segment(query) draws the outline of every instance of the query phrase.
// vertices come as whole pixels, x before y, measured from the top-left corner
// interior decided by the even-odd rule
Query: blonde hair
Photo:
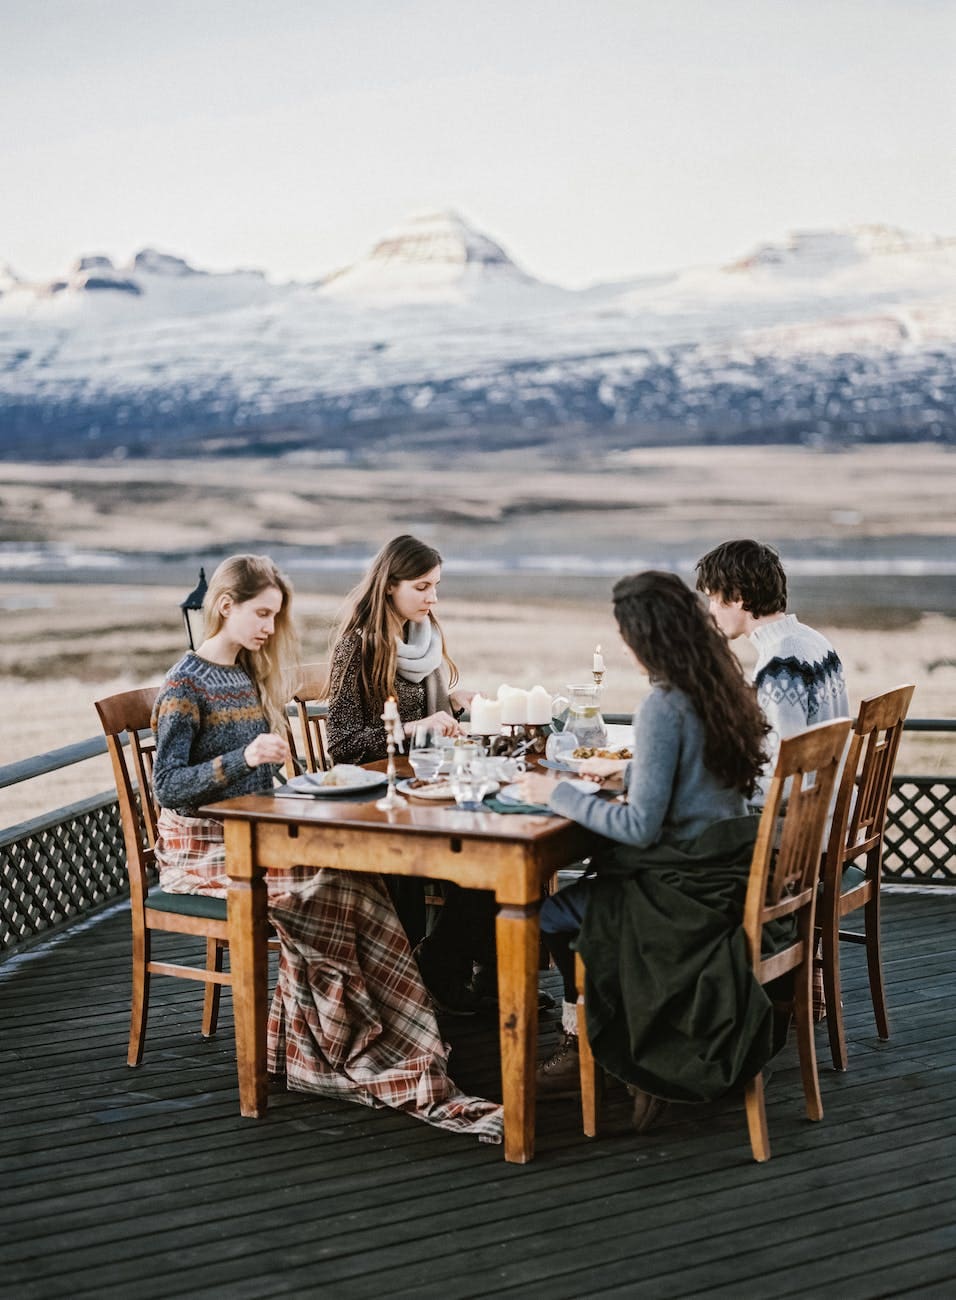
[[[402,581],[414,581],[442,564],[442,558],[436,550],[410,535],[402,535],[391,540],[382,547],[362,581],[349,593],[345,612],[333,640],[332,652],[340,640],[357,632],[362,638],[360,679],[364,694],[375,704],[383,703],[388,696],[394,694],[397,658],[396,637],[402,639],[404,627],[388,593],[388,587]],[[441,637],[442,653],[449,675],[448,686],[453,687],[458,680],[457,668],[447,651],[444,635],[439,622],[430,611],[429,619]]]
[[[225,559],[213,573],[204,602],[205,634],[207,638],[217,634],[226,619],[220,607],[223,598],[228,596],[236,604],[252,600],[268,587],[277,588],[282,596],[282,605],[275,619],[275,632],[260,650],[253,652],[242,648],[237,660],[253,681],[271,729],[283,735],[286,724],[286,706],[296,687],[300,659],[299,640],[292,618],[291,608],[293,591],[291,583],[267,555],[239,554]]]

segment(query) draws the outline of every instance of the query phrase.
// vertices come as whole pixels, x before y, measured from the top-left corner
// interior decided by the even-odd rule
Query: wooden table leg
[[[267,895],[264,870],[256,865],[253,852],[253,837],[251,823],[227,820],[225,824],[226,871],[231,883],[227,895],[230,960],[234,1009],[236,1053],[241,1115],[259,1118],[266,1113],[268,1095],[267,1058],[267,998],[268,984]]]
[[[506,1161],[520,1163],[529,1162],[534,1156],[535,1080],[537,1034],[537,997],[539,922],[539,904],[501,904],[496,921],[501,1062],[504,1109],[504,1153]]]

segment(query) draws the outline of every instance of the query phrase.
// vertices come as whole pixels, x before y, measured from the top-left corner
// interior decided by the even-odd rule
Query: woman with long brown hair
[[[407,534],[385,543],[347,599],[346,611],[333,640],[328,726],[329,749],[337,762],[370,762],[385,757],[385,735],[381,717],[387,697],[395,697],[406,735],[423,726],[450,736],[459,733],[458,719],[474,693],[458,689],[458,671],[446,648],[443,631],[435,613],[443,559],[437,550]]]
[[[732,937],[739,928],[756,821],[746,807],[763,764],[768,726],[735,656],[699,598],[674,574],[649,570],[620,580],[613,589],[613,608],[623,641],[639,669],[650,678],[650,692],[634,717],[634,756],[626,772],[627,802],[606,802],[538,774],[523,778],[525,798],[544,803],[614,842],[592,858],[590,874],[546,900],[540,916],[545,939],[564,978],[564,1039],[556,1054],[538,1070],[542,1094],[563,1092],[577,1084],[576,997],[571,942],[584,953],[589,973],[589,1039],[612,1071],[638,1088],[634,1122],[643,1130],[659,1112],[659,1098],[710,1100],[742,1076],[764,1049],[770,1023],[769,1004],[758,986],[734,965],[734,989],[725,988]],[[717,1003],[729,1019],[728,1038],[714,1047],[712,1012]],[[608,775],[617,766],[609,759],[583,765],[593,775]],[[729,1013],[721,997],[741,995]],[[732,960],[746,962],[741,940]]]
[[[289,1087],[377,1106],[388,1105],[445,1128],[495,1139],[502,1129],[499,1106],[461,1094],[447,1074],[447,1053],[403,931],[380,878],[350,872],[293,868],[283,873],[269,872],[269,917],[281,940],[279,974],[269,1020],[269,1069],[286,1078]],[[222,823],[199,813],[201,806],[238,795],[271,792],[280,765],[288,758],[284,711],[296,679],[298,643],[292,620],[292,587],[268,556],[235,555],[217,567],[206,595],[206,638],[170,670],[157,697],[152,721],[157,740],[153,774],[155,798],[160,807],[156,856],[162,891],[224,900],[228,886]]]
[[[327,732],[329,748],[335,761],[368,762],[386,757],[386,740],[382,716],[386,698],[395,697],[406,736],[412,736],[420,727],[449,736],[459,734],[458,720],[474,693],[458,687],[458,671],[448,652],[436,613],[442,561],[438,551],[411,535],[401,535],[383,545],[361,582],[351,593],[332,648]],[[466,890],[442,881],[444,900],[436,923],[426,936],[423,880],[389,875],[387,885],[412,945],[425,983],[442,1010],[468,1015],[493,1002],[496,986],[493,895],[486,891]]]

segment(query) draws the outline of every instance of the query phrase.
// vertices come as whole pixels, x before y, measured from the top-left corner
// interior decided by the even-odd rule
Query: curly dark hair
[[[768,758],[764,743],[770,728],[759,707],[753,688],[746,681],[740,663],[696,594],[675,574],[650,570],[624,578],[613,588],[613,606],[621,635],[653,680],[667,688],[679,688],[689,697],[704,729],[704,762],[707,768],[728,786],[750,797],[754,794],[757,778]]]
[[[744,609],[756,617],[785,612],[787,603],[787,579],[778,553],[772,546],[750,539],[726,541],[703,556],[696,565],[697,590],[729,602],[740,600]]]

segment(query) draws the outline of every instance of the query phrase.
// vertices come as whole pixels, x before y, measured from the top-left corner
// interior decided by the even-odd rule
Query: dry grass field
[[[803,576],[800,559],[863,560],[901,554],[916,560],[956,559],[955,457],[936,447],[886,447],[836,455],[781,449],[684,449],[623,453],[597,468],[508,453],[489,460],[465,453],[447,470],[399,460],[365,468],[328,465],[304,456],[277,461],[130,462],[60,466],[0,464],[0,542],[7,557],[39,544],[65,547],[64,569],[55,556],[0,577],[0,764],[96,734],[95,697],[158,679],[183,650],[179,603],[195,579],[197,564],[237,549],[274,550],[288,563],[297,586],[296,608],[306,659],[326,658],[329,632],[356,572],[320,567],[329,556],[362,558],[397,531],[416,531],[446,556],[440,615],[466,684],[492,690],[502,681],[557,689],[588,672],[593,646],[602,642],[608,665],[607,710],[631,710],[643,688],[620,648],[609,609],[609,589],[618,573],[645,564],[672,564],[689,576],[694,557],[726,536],[755,535],[774,542],[794,565],[792,608],[830,635],[845,659],[853,701],[906,679],[919,683],[913,711],[919,716],[956,717],[956,579],[867,574]],[[0,826],[9,825],[110,785],[105,758],[0,792]],[[903,760],[907,770],[953,770],[952,742],[911,739]],[[634,560],[596,577],[574,572],[574,560]],[[125,567],[94,569],[77,551],[116,552]],[[529,560],[539,571],[499,571],[515,559]]]

